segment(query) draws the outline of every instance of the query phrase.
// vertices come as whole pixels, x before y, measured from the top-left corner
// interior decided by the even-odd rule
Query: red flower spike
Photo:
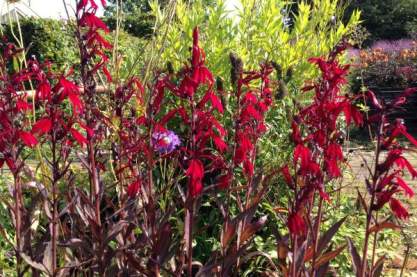
[[[210,100],[212,104],[213,108],[217,109],[222,115],[224,111],[223,109],[223,106],[219,98],[212,92],[210,94]]]
[[[186,175],[192,179],[202,179],[204,175],[204,167],[201,161],[197,159],[192,159],[186,172]]]
[[[19,131],[19,137],[23,142],[25,145],[31,148],[32,148],[37,145],[38,141],[37,140],[31,133],[24,131]]]
[[[87,132],[88,136],[93,137],[94,135],[94,130],[89,127],[86,125],[79,122],[80,127],[84,129]]]
[[[331,159],[337,160],[338,161],[343,160],[343,152],[341,146],[337,144],[333,143],[329,145],[326,150],[326,155]]]
[[[402,169],[406,167],[413,179],[417,177],[417,172],[407,159],[402,156],[395,160],[395,162],[399,168],[400,167]]]
[[[252,162],[248,159],[247,159],[243,162],[243,166],[244,172],[245,174],[250,177],[253,176],[254,172],[254,166]]]
[[[203,187],[202,182],[196,180],[191,183],[190,190],[190,194],[192,197],[196,197],[200,195],[202,193]]]
[[[330,159],[326,161],[326,168],[328,173],[330,177],[335,178],[341,177],[342,175],[340,168],[339,168],[337,160],[331,159]]]
[[[47,118],[45,118],[38,120],[32,127],[32,133],[37,133],[41,135],[47,133],[51,130],[52,126],[52,122],[51,120]]]

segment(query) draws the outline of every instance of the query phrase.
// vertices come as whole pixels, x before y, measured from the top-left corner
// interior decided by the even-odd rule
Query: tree
[[[121,1],[115,0],[109,0],[104,14],[106,18],[107,23],[110,28],[114,29],[116,25],[117,7],[118,3],[122,14],[122,28],[127,32],[135,36],[140,37],[147,37],[152,34],[153,18],[150,14],[151,8],[149,4],[148,0],[125,0]],[[166,4],[167,0],[162,0],[162,5]]]
[[[362,11],[362,16],[363,24],[371,34],[369,41],[370,43],[377,40],[384,39],[392,40],[410,37],[416,31],[417,23],[417,0],[352,0],[347,10],[346,14],[351,14],[351,10],[358,9]]]

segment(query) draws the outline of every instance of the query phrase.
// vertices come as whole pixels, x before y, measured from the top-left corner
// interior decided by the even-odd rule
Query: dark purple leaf
[[[349,250],[351,255],[352,261],[353,269],[356,274],[359,274],[359,272],[361,268],[361,263],[362,265],[361,259],[356,248],[353,243],[353,241],[349,238],[347,238]]]
[[[333,237],[337,232],[346,219],[348,217],[345,217],[343,218],[337,222],[332,226],[323,234],[319,240],[316,256],[320,255],[323,250],[328,247],[329,242],[331,241]]]

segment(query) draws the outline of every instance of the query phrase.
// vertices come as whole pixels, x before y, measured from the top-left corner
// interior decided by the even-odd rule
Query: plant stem
[[[21,196],[20,198],[21,192],[21,187],[19,178],[18,173],[14,173],[14,184],[15,192],[14,190],[15,206],[15,213],[16,235],[16,272],[18,277],[23,277],[23,273],[21,271],[21,266],[22,262],[21,260],[20,251],[22,250],[21,243],[21,200]]]
[[[375,231],[374,235],[373,244],[372,257],[371,262],[371,266],[373,267],[375,259],[376,254],[377,240],[378,235],[378,231]],[[377,223],[378,220],[378,212],[376,212],[375,219]]]
[[[59,172],[57,159],[56,154],[56,149],[55,132],[53,132],[52,145],[52,159],[53,171],[52,194],[52,201],[53,209],[52,213],[51,232],[52,232],[51,239],[51,255],[52,263],[51,261],[52,269],[51,267],[52,276],[56,276],[57,256],[57,219],[57,211],[58,207],[57,202],[57,195],[56,188],[57,182],[59,178]]]
[[[409,257],[410,251],[410,245],[407,245],[406,253],[404,259],[403,263],[401,268],[400,277],[402,277],[404,272],[404,269],[406,269]]]
[[[382,115],[381,119],[381,123],[379,125],[377,136],[377,142],[375,152],[375,159],[374,170],[372,178],[371,191],[371,198],[370,202],[368,206],[366,223],[365,232],[365,236],[363,252],[362,259],[362,264],[359,276],[366,277],[367,265],[367,255],[369,239],[370,231],[369,231],[371,223],[372,217],[373,205],[376,195],[376,189],[375,189],[378,178],[378,168],[379,158],[381,150],[381,137],[383,129],[383,123],[386,115]]]
[[[186,221],[185,223],[187,227],[186,228],[186,234],[185,232],[186,237],[187,247],[186,245],[187,253],[187,276],[192,277],[192,235],[193,229],[192,231],[193,219],[193,208],[194,202],[192,199],[192,201],[189,208],[187,208],[186,215]]]
[[[293,244],[292,248],[293,248],[292,262],[291,267],[292,265],[291,276],[293,277],[297,277],[298,274],[296,272],[296,261],[297,243],[297,235],[293,235],[293,240],[292,244]]]
[[[314,245],[313,252],[311,276],[314,277],[315,275],[315,265],[317,257],[318,245],[320,233],[320,228],[322,217],[323,209],[323,198],[319,196],[319,203],[317,216],[315,224],[314,237]]]

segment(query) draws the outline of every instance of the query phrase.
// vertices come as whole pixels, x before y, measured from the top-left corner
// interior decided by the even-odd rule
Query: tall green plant
[[[344,25],[341,20],[343,13],[344,7],[339,0],[317,0],[310,4],[304,1],[295,4],[291,1],[281,0],[240,0],[234,12],[227,7],[224,0],[216,0],[214,5],[206,7],[203,0],[196,0],[191,4],[186,1],[178,0],[176,7],[176,20],[167,27],[167,32],[159,31],[155,39],[160,41],[160,45],[163,49],[161,59],[171,61],[175,67],[181,67],[181,62],[190,53],[184,42],[191,41],[192,27],[199,26],[205,42],[203,46],[206,51],[209,68],[216,74],[223,75],[231,70],[228,56],[231,51],[238,55],[249,68],[253,68],[266,59],[271,60],[281,65],[284,71],[291,67],[295,73],[293,79],[298,86],[302,80],[314,78],[316,70],[307,61],[308,57],[325,55],[333,47],[358,24],[360,15],[358,11],[353,12],[348,23]],[[152,3],[151,7],[157,21],[163,21],[164,14],[156,3]],[[289,26],[285,24],[291,5],[297,5],[297,14],[293,15]]]

